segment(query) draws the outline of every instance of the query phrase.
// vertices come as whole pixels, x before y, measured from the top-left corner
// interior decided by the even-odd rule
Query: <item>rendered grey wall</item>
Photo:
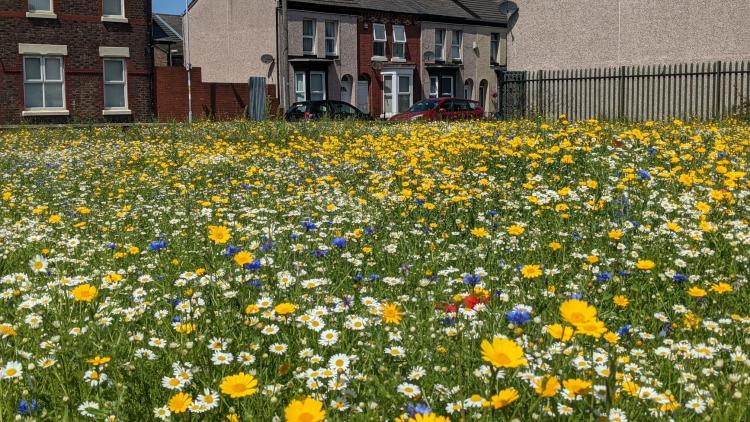
[[[723,60],[730,61],[750,58],[750,0],[515,0],[519,9],[508,34],[508,69],[513,70],[563,69],[638,65],[684,63]]]

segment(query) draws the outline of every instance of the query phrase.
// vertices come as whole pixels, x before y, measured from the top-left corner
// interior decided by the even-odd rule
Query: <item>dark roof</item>
[[[153,13],[153,37],[155,42],[160,43],[182,43],[183,39],[182,34],[182,16],[176,15],[159,14]]]
[[[503,24],[507,21],[499,11],[500,0],[290,0],[290,8],[296,4],[304,6],[308,5],[315,8],[330,7],[335,7],[340,9],[361,9],[417,15],[433,20],[452,20],[476,22],[499,23]],[[345,14],[347,10],[340,10]]]

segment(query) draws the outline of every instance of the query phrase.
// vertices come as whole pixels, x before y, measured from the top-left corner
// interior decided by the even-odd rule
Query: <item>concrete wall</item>
[[[505,65],[506,49],[504,28],[476,26],[455,25],[432,22],[421,22],[421,46],[422,54],[427,51],[434,52],[435,42],[435,29],[446,29],[445,48],[445,62],[451,62],[451,42],[453,31],[458,30],[463,31],[462,48],[462,66],[456,81],[455,96],[460,98],[464,97],[464,82],[470,78],[473,82],[473,91],[471,99],[479,101],[478,95],[480,83],[485,79],[488,83],[487,98],[485,98],[485,107],[487,112],[497,111],[491,94],[497,91],[497,79],[496,68],[490,64],[490,51],[491,33],[500,33],[500,43],[497,57],[498,65]],[[426,67],[422,66],[420,70],[421,78],[425,82],[422,87],[422,98],[429,98],[429,73]],[[476,49],[472,48],[476,42]]]
[[[356,92],[352,92],[350,98],[341,98],[341,78],[348,74],[353,80],[353,91],[356,91],[357,69],[357,16],[313,12],[293,10],[289,10],[288,17],[289,39],[289,57],[303,56],[303,19],[312,19],[316,21],[316,43],[315,50],[317,58],[325,59],[325,21],[338,21],[338,55],[328,69],[326,85],[328,99],[345,101],[356,105]],[[290,65],[289,71],[290,103],[294,102],[294,68]]]
[[[246,83],[251,76],[267,77],[267,84],[275,84],[276,74],[275,64],[268,65],[261,62],[260,57],[264,54],[270,54],[276,58],[276,0],[202,0],[195,3],[190,10],[189,35],[185,48],[186,62],[189,54],[192,65],[203,69],[203,80],[207,82]]]
[[[746,0],[515,0],[519,8],[517,16],[511,23],[508,39],[508,69],[516,70],[561,69],[697,62],[721,60],[727,61],[750,58],[750,1]]]

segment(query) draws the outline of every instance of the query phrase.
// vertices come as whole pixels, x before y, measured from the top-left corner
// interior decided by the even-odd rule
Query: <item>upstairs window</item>
[[[338,52],[337,50],[338,46],[338,25],[336,21],[325,21],[325,52],[327,56],[336,56]]]
[[[51,56],[24,56],[24,102],[26,110],[60,110],[64,109],[64,91],[63,58]]]
[[[124,17],[124,0],[103,0],[103,9],[102,15],[105,17]]]
[[[303,22],[303,54],[315,54],[315,44],[316,26],[314,20],[305,19]]]
[[[384,24],[377,24],[377,23],[373,25],[373,56],[375,57],[384,58],[386,55],[386,45],[387,41],[386,28]]]
[[[405,60],[406,40],[405,27],[401,25],[393,25],[393,58],[398,59]]]
[[[491,35],[490,50],[490,63],[492,64],[496,64],[497,60],[499,45],[500,34],[498,33],[492,33]]]
[[[435,60],[440,61],[444,61],[444,53],[445,33],[445,29],[435,29]]]
[[[52,0],[28,0],[28,11],[32,13],[53,13],[52,6]]]
[[[455,61],[460,61],[462,58],[461,53],[462,55],[462,31],[458,30],[454,30],[452,33],[451,52],[451,59]]]

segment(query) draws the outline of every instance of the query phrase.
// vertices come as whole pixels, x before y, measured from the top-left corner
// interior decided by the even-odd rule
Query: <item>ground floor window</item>
[[[413,102],[413,69],[406,69],[395,71],[386,71],[382,72],[383,78],[383,113],[386,118],[401,112],[407,111]]]
[[[107,110],[127,109],[127,76],[126,63],[124,59],[104,59],[104,108]]]
[[[323,100],[327,99],[326,90],[326,71],[296,71],[294,75],[294,84],[295,102],[299,102],[309,100]]]
[[[310,74],[310,100],[326,100],[326,93],[325,72],[317,71],[311,71]]]
[[[441,76],[441,96],[450,97],[454,97],[454,76]]]
[[[430,81],[430,87],[429,94],[430,98],[445,97],[454,97],[456,93],[456,71],[446,71],[434,70],[430,75],[429,79]]]
[[[24,56],[24,104],[26,110],[59,109],[64,109],[64,80],[63,57],[47,56]]]

